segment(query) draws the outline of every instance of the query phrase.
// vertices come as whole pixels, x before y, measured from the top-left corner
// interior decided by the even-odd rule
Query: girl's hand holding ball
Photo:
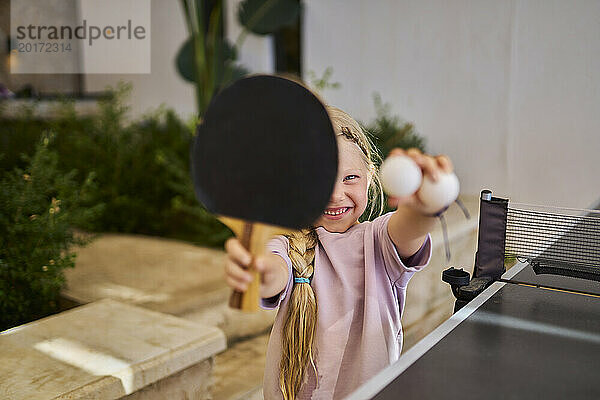
[[[396,198],[409,196],[416,192],[420,187],[422,182],[422,173],[419,167],[410,157],[402,155],[390,155],[381,166],[380,175],[381,181],[385,191],[390,196]]]
[[[449,157],[442,155],[433,157],[422,153],[417,149],[404,150],[400,149],[393,149],[381,167],[380,176],[384,189],[389,196],[389,204],[393,207],[403,204],[411,206],[426,214],[433,214],[440,211],[455,201],[459,193],[459,181],[453,171],[453,167]]]

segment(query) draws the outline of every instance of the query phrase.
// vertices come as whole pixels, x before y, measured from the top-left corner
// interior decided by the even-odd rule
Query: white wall
[[[566,2],[558,0],[455,0],[451,2],[439,0],[381,0],[375,1],[347,0],[305,0],[303,69],[321,74],[329,66],[334,68],[333,81],[341,82],[342,88],[322,93],[326,100],[345,109],[359,120],[368,121],[374,116],[372,93],[376,91],[392,105],[395,113],[412,122],[426,138],[431,153],[448,153],[455,162],[464,193],[476,194],[483,188],[490,188],[497,194],[519,201],[585,208],[600,198],[600,168],[596,159],[600,146],[600,81],[600,2],[579,0]],[[195,112],[194,87],[180,78],[174,64],[176,52],[187,36],[182,13],[177,0],[152,0],[152,73],[147,75],[87,75],[84,80],[88,90],[99,90],[124,78],[135,84],[131,102],[133,114],[138,115],[163,103],[187,117]],[[249,36],[240,50],[240,61],[254,72],[273,72],[272,38]],[[226,35],[233,43],[240,33],[235,14],[240,0],[226,0]]]
[[[91,74],[85,75],[85,90],[90,91],[103,91],[107,85],[114,86],[121,80],[130,82],[134,85],[130,101],[131,113],[134,117],[155,109],[163,103],[177,111],[181,116],[186,118],[193,115],[196,109],[193,85],[184,80],[179,76],[175,64],[175,57],[180,47],[188,36],[182,11],[178,0],[151,0],[151,74]]]
[[[250,71],[254,73],[272,73],[275,69],[275,62],[273,54],[273,39],[271,35],[261,36],[249,34],[242,41],[238,51],[238,56],[244,66]],[[240,35],[242,28],[238,21],[237,15],[238,7],[242,0],[224,0],[225,4],[225,36],[231,44],[236,44]]]
[[[179,0],[151,0],[151,74],[90,74],[85,76],[85,87],[87,91],[103,91],[107,85],[114,86],[121,80],[133,83],[133,89],[130,101],[131,115],[135,117],[154,109],[163,104],[174,109],[184,118],[191,117],[196,111],[194,86],[180,77],[175,66],[175,57],[182,43],[187,39],[188,35]],[[272,37],[261,37],[250,34],[246,38],[241,47],[239,54],[244,66],[252,72],[273,72]],[[241,0],[225,0],[225,36],[234,44],[241,30],[237,20],[237,6]]]
[[[527,200],[545,197],[576,206],[586,206],[600,198],[600,1],[541,2],[522,1],[517,3],[515,38],[513,48],[510,112],[509,141],[511,189],[516,193],[523,193]]]
[[[427,137],[430,152],[449,154],[454,161],[465,193],[477,194],[482,188],[490,188],[497,194],[518,201],[586,208],[600,197],[599,172],[597,154],[600,149],[600,76],[600,1],[508,1],[486,0],[458,1],[407,0],[403,1],[307,0],[305,4],[304,48],[304,71],[313,70],[319,73],[329,66],[334,68],[333,80],[342,83],[341,89],[325,91],[324,97],[331,103],[345,109],[358,119],[367,121],[374,116],[372,93],[378,91],[384,100],[393,104],[393,112],[416,124],[417,130]]]

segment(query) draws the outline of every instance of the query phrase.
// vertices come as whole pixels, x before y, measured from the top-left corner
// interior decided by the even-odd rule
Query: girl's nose
[[[344,196],[343,185],[338,183],[336,183],[336,184],[330,198],[330,203],[334,204],[343,200]]]

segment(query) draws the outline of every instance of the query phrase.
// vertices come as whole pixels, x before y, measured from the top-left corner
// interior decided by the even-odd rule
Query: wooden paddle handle
[[[234,233],[243,246],[251,253],[252,257],[248,270],[252,273],[253,278],[245,292],[234,291],[230,298],[229,307],[246,311],[257,311],[260,309],[259,305],[261,276],[253,266],[255,257],[262,254],[265,250],[266,244],[273,236],[280,235],[289,234],[293,232],[292,230],[267,224],[249,222],[242,220],[223,216],[219,216],[219,220],[229,227]]]
[[[249,269],[253,276],[253,278],[245,292],[234,290],[230,296],[229,305],[232,308],[248,311],[256,311],[260,308],[258,304],[259,298],[260,280],[260,276],[254,267],[254,262],[256,251],[253,247],[253,243],[252,236],[254,225],[253,223],[245,222],[239,239],[241,243],[252,255],[252,259],[248,269]]]

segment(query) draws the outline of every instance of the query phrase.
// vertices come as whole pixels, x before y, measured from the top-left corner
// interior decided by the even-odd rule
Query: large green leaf
[[[242,66],[231,62],[227,64],[226,63],[225,68],[217,70],[217,83],[218,81],[217,89],[219,90],[228,85],[228,84],[249,74],[249,70]]]
[[[212,59],[211,64],[216,69],[215,76],[216,87],[220,88],[226,85],[230,82],[248,74],[248,70],[241,66],[235,63],[237,56],[235,48],[225,40],[219,40],[215,41],[214,49],[208,49],[212,51]],[[194,57],[193,37],[189,37],[184,43],[177,54],[176,61],[178,72],[184,79],[195,84],[196,80]],[[209,79],[206,76],[200,79]]]
[[[244,0],[240,5],[238,11],[238,18],[241,24],[245,26],[250,31],[260,35],[264,35],[272,33],[285,26],[291,25],[295,21],[299,14],[301,8],[299,0]]]
[[[177,69],[180,75],[186,80],[190,82],[196,82],[195,73],[194,55],[193,44],[193,37],[189,37],[182,45],[179,50],[176,57],[176,63]]]

